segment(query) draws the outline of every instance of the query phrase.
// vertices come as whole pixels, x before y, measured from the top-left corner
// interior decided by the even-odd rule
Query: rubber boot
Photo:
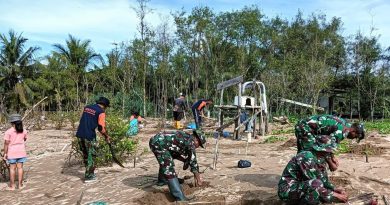
[[[183,129],[183,126],[181,125],[181,121],[177,121],[177,129]]]
[[[188,200],[185,196],[183,192],[179,183],[179,182],[178,178],[174,177],[176,178],[168,179],[168,186],[171,194],[175,199],[177,201],[188,201]]]
[[[157,186],[163,186],[168,184],[168,180],[162,175],[159,174],[157,184]]]

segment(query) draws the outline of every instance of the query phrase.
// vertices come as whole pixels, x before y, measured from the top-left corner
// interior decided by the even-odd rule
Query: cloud
[[[388,12],[390,9],[390,3],[384,0],[365,1],[359,0],[346,0],[342,1],[336,0],[321,0],[319,6],[328,16],[335,16],[340,17],[344,24],[345,31],[344,34],[347,35],[351,35],[355,34],[360,31],[365,35],[380,36],[380,43],[384,46],[388,47],[389,46],[388,42],[390,41],[390,28],[387,26],[390,25],[390,20],[386,17]],[[373,27],[375,31],[371,32]]]
[[[136,6],[135,1],[121,0],[110,1],[106,0],[101,1],[95,0],[91,1],[75,0],[60,1],[44,0],[36,0],[32,1],[28,0],[10,1],[0,0],[0,6],[4,12],[0,17],[0,33],[6,33],[9,29],[13,29],[17,32],[23,32],[23,35],[35,42],[44,42],[50,44],[59,43],[64,44],[69,33],[81,39],[88,39],[92,40],[91,44],[98,50],[108,51],[111,43],[125,41],[132,39],[137,32],[137,25],[139,21],[134,11],[130,6]],[[154,22],[159,18],[157,13],[148,15],[147,20]]]
[[[64,44],[70,33],[81,40],[90,39],[92,48],[101,53],[105,53],[114,47],[113,42],[129,41],[138,35],[137,27],[139,21],[132,7],[137,7],[137,0],[28,0],[0,0],[0,6],[2,13],[0,17],[0,33],[7,33],[9,29],[13,29],[29,39],[29,45],[36,43],[43,48],[40,53],[49,52],[50,45],[57,43]],[[355,34],[359,29],[366,35],[370,34],[370,27],[375,26],[374,35],[381,35],[380,41],[382,45],[387,46],[390,41],[390,21],[387,14],[390,9],[390,3],[386,0],[374,0],[370,1],[356,0],[315,0],[311,1],[303,0],[288,1],[282,0],[205,0],[167,0],[163,1],[152,0],[147,4],[154,11],[147,15],[147,20],[150,26],[155,27],[163,21],[169,21],[173,29],[171,13],[183,9],[189,12],[196,6],[208,6],[216,12],[238,10],[246,6],[256,5],[269,17],[278,15],[283,18],[292,19],[300,9],[305,15],[309,15],[313,12],[321,12],[327,15],[328,19],[334,16],[341,17],[344,24],[344,35]]]

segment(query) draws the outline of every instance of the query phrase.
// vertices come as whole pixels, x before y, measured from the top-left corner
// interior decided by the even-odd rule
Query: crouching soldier
[[[347,122],[343,119],[332,115],[316,115],[300,120],[295,126],[295,134],[297,141],[298,153],[303,150],[307,151],[311,151],[312,147],[315,142],[317,137],[321,137],[323,135],[327,135],[333,138],[338,145],[342,140],[346,138],[353,139],[357,139],[358,142],[365,138],[365,132],[363,124],[355,123],[351,124]]]
[[[283,172],[278,185],[278,194],[280,199],[286,202],[290,205],[293,204],[297,204],[314,205],[323,202],[342,202],[344,203],[348,201],[348,197],[345,191],[340,188],[335,188],[333,184],[329,181],[326,169],[326,165],[328,165],[331,171],[335,171],[338,167],[338,162],[332,159],[333,158],[333,152],[336,150],[337,146],[334,140],[328,136],[322,136],[313,146],[313,151],[303,151],[299,153],[290,160]]]
[[[197,162],[196,154],[195,149],[199,147],[199,146],[203,147],[206,142],[206,140],[202,132],[198,130],[193,130],[193,134],[188,134],[182,131],[166,132],[162,132],[158,134],[151,138],[149,142],[149,146],[151,150],[154,154],[159,164],[159,168],[158,183],[160,185],[168,184],[170,192],[177,201],[184,201],[188,200],[184,195],[175,172],[174,165],[174,158],[184,162],[184,169],[190,167],[195,179],[195,185],[200,186],[202,185],[202,181],[200,177],[199,168]]]

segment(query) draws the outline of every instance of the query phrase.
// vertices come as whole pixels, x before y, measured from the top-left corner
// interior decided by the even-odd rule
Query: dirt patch
[[[351,181],[344,177],[336,176],[330,176],[329,178],[332,183],[337,187],[344,187],[351,184]]]
[[[213,195],[215,196],[198,196],[196,197],[187,204],[205,205],[225,205],[226,203],[226,198],[223,196],[217,196]]]
[[[212,187],[210,188],[214,187],[209,184],[211,183],[207,181],[203,181],[203,182],[202,186],[198,187],[196,187],[192,184],[183,184],[183,190],[185,195],[191,195],[198,190],[205,189],[203,188]]]
[[[167,192],[157,191],[153,191],[155,192],[148,192],[142,197],[136,201],[138,204],[143,205],[152,205],[169,204],[175,202],[174,198],[170,195],[169,191]]]
[[[145,205],[152,205],[169,204],[175,202],[175,200],[171,195],[168,189],[163,189],[165,190],[155,190],[147,193],[136,201],[138,204]],[[197,196],[192,200],[190,201],[199,201],[201,202],[196,204],[202,204],[203,201],[205,203],[203,204],[208,204],[212,202],[212,204],[224,204],[225,202],[225,197],[221,196]],[[208,187],[212,188],[212,187],[208,181],[204,181],[202,186],[198,187],[196,187],[192,184],[183,184],[182,186],[185,196],[189,196],[194,194],[197,191]]]
[[[283,203],[278,197],[275,193],[270,193],[260,190],[255,190],[257,191],[253,191],[245,192],[240,201],[240,204],[243,205],[282,205]]]
[[[350,149],[349,153],[361,155],[380,155],[384,153],[385,152],[385,148],[376,146],[369,143],[365,144],[360,144],[351,146]]]
[[[290,139],[281,145],[280,146],[280,147],[285,149],[288,148],[293,147],[297,147],[297,140],[294,138],[292,138]]]
[[[359,191],[353,188],[352,188],[351,184],[352,184],[350,180],[347,178],[339,176],[330,176],[329,179],[336,188],[344,188],[347,193],[349,196],[350,197],[354,197],[359,195]]]

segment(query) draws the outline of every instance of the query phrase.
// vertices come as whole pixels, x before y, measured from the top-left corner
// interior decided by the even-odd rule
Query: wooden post
[[[238,98],[237,115],[240,116],[241,116],[241,103],[242,89],[242,85],[241,81],[238,85],[239,93]],[[238,127],[240,123],[239,124],[240,120],[240,118],[239,116],[236,122],[235,121],[235,126],[234,139],[239,139],[239,133],[240,129],[235,129]]]
[[[219,139],[223,134],[223,129],[222,129],[218,131],[219,133],[216,139],[216,142],[214,151],[213,168],[214,169],[216,169],[216,167],[218,159],[218,151]],[[223,112],[221,108],[220,107],[219,116],[219,127],[222,127],[223,123]],[[224,105],[223,104],[223,98],[224,88],[222,88],[221,93],[220,102],[220,106]]]
[[[262,96],[262,92],[261,88],[259,88],[260,92],[259,91],[260,95],[260,114],[259,127],[261,134],[262,137],[266,136],[265,135],[264,124],[263,109]]]
[[[218,152],[219,152],[218,148],[219,142],[219,136],[220,138],[219,134],[216,140],[215,150],[214,152],[213,167],[214,171],[216,168],[217,163],[218,159]]]
[[[264,119],[265,123],[265,133],[268,134],[269,134],[269,121],[268,123],[269,119],[268,120],[269,115],[267,113],[265,116],[265,121]]]
[[[220,107],[219,114],[219,126],[220,128],[223,124],[223,112],[221,108]],[[223,99],[224,89],[222,89],[221,92],[220,102],[220,106],[224,105],[223,104]],[[223,131],[222,129],[221,134]]]
[[[256,91],[256,86],[254,85],[257,85],[256,81],[257,80],[253,79],[252,86],[254,97],[255,99],[254,106],[258,106],[258,97],[259,97]],[[257,115],[256,118],[255,116],[252,122],[252,126],[253,132],[252,130],[252,135],[254,138],[255,139],[259,139],[257,138],[256,127],[257,117],[258,119]],[[252,112],[253,115],[258,112],[258,109],[254,108],[253,107]]]

